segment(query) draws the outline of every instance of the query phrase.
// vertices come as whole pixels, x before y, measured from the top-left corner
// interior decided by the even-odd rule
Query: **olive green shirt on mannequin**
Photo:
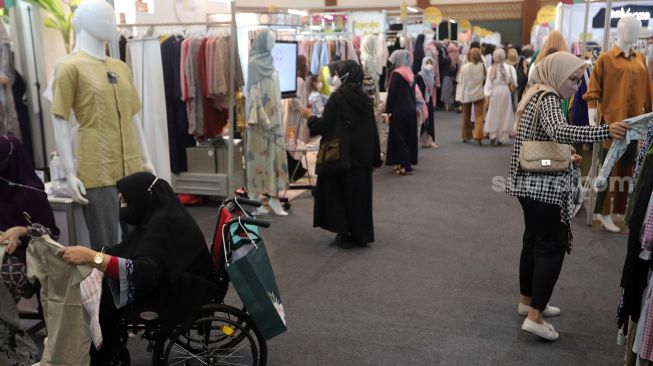
[[[141,170],[142,164],[136,131],[133,126],[132,118],[142,107],[128,66],[121,61],[111,58],[100,60],[80,51],[63,59],[56,67],[51,108],[51,114],[69,121],[71,109],[75,113],[79,126],[76,148],[77,175],[87,188],[113,186],[117,180]]]

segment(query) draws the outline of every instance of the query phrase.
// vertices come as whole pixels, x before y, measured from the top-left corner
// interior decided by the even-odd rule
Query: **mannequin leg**
[[[110,247],[119,243],[119,207],[118,192],[115,186],[108,187],[104,187],[87,189],[87,197],[89,204],[83,207],[83,213],[89,233],[90,247],[99,252],[103,246]]]

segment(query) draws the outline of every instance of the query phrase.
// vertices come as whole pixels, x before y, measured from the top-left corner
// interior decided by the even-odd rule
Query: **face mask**
[[[425,64],[425,70],[430,72],[431,71],[433,70],[433,65],[431,65],[427,64],[426,66]]]
[[[563,84],[558,91],[559,93],[561,98],[566,99],[570,97],[576,93],[578,89],[579,86],[574,82],[568,79],[563,83]]]
[[[141,200],[142,205],[138,205],[133,202],[130,205],[127,201],[127,207],[119,207],[119,216],[121,220],[132,226],[139,226],[142,222],[144,218],[145,214],[145,208],[147,205],[148,199],[143,202]]]
[[[338,88],[342,85],[342,82],[339,76],[335,75],[330,81],[330,84],[334,90]]]

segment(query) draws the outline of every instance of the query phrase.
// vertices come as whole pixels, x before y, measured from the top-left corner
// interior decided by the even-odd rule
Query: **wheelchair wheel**
[[[197,365],[215,366],[220,365],[243,365],[262,366],[266,364],[266,355],[265,342],[258,339],[258,332],[250,327],[251,321],[237,316],[231,309],[225,308],[228,312],[213,310],[214,315],[206,317],[207,313],[202,313],[203,317],[197,320],[186,330],[180,329],[175,332],[168,343],[163,356],[163,366],[169,366],[182,365],[186,366]]]
[[[201,315],[205,317],[208,316],[225,316],[234,321],[238,322],[242,327],[248,331],[257,342],[259,351],[259,365],[265,365],[267,358],[267,345],[265,340],[258,329],[252,318],[244,311],[228,305],[215,303],[204,305],[201,310]],[[233,347],[242,341],[247,336],[242,332],[237,332],[225,339],[227,347]]]

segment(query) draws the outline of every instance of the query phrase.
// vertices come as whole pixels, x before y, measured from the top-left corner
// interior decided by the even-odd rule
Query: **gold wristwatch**
[[[99,266],[103,264],[104,260],[104,247],[101,252],[97,252],[94,257],[93,261],[96,266]]]

